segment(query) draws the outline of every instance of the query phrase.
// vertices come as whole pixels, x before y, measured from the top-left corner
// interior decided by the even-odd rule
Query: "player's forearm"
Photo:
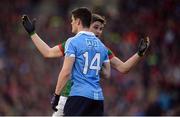
[[[139,61],[141,58],[140,56],[139,58],[139,55],[137,53],[135,54],[125,62],[121,61],[119,58],[115,57],[114,57],[109,61],[111,62],[111,66],[120,72],[125,74],[129,72]]]
[[[135,54],[131,57],[125,62],[124,61],[123,67],[124,65],[124,73],[128,73],[140,60],[141,58],[137,53]]]
[[[50,48],[36,33],[32,35],[31,34],[31,38],[33,42],[37,48],[44,57],[48,57]]]
[[[103,77],[108,79],[108,77],[109,79],[111,74],[110,63],[105,63],[102,68],[101,70],[101,74]]]
[[[56,87],[55,94],[60,95],[60,94],[68,80],[70,76],[70,73],[69,73],[62,71],[61,71],[59,75],[58,80]]]
[[[140,60],[143,55],[144,55],[148,48],[150,43],[150,41],[149,37],[144,38],[146,39],[141,39],[140,43],[139,44],[137,53],[135,54],[125,62],[123,62],[119,59],[117,57],[113,57],[111,60],[112,66],[122,73],[126,73],[130,71]]]
[[[110,77],[110,72],[107,70],[103,68],[102,67],[101,76],[102,76],[107,79],[111,78]]]

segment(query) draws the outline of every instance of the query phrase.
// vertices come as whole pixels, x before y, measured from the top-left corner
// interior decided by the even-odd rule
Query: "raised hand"
[[[138,47],[138,52],[137,52],[139,56],[143,56],[147,50],[150,44],[150,40],[149,37],[144,38],[146,39],[141,39]]]
[[[28,33],[29,35],[33,35],[35,32],[35,21],[37,20],[33,19],[31,23],[31,21],[27,15],[23,15],[22,18],[22,23],[25,29]]]

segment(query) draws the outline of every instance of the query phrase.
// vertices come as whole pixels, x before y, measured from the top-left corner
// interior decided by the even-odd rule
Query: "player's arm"
[[[101,76],[102,74],[104,78],[110,78],[111,73],[110,62],[105,62],[102,67],[101,70]]]
[[[139,55],[137,53],[135,54],[125,62],[122,61],[118,58],[116,56],[114,57],[110,60],[111,66],[120,72],[125,74],[126,73],[127,73],[140,61],[141,57],[139,57]]]
[[[109,50],[107,50],[106,53],[103,63],[100,73],[100,75],[101,75],[105,78],[110,78],[111,72],[110,62],[109,59],[110,59],[109,56]]]
[[[59,75],[55,91],[54,95],[51,101],[52,109],[56,111],[57,111],[56,107],[58,104],[59,99],[60,95],[60,94],[62,91],[69,78],[71,74],[72,69],[75,61],[75,53],[76,55],[74,48],[73,43],[72,45],[73,41],[72,43],[70,38],[66,43],[65,52],[66,53],[62,69]]]
[[[50,58],[59,57],[63,56],[63,54],[61,50],[60,50],[58,45],[57,45],[53,47],[52,48],[47,45],[36,33],[32,35],[31,34],[31,38],[33,42],[37,48],[41,53],[44,57]]]
[[[33,42],[37,48],[43,56],[48,58],[59,57],[63,56],[63,52],[60,49],[58,45],[53,47],[52,48],[47,45],[35,32],[35,21],[34,19],[31,23],[31,20],[27,17],[29,16],[23,15],[22,20],[23,25],[26,31],[27,31],[31,38]]]
[[[145,53],[149,46],[150,42],[149,38],[148,37],[145,39],[141,40],[138,48],[138,52],[131,57],[125,62],[121,61],[119,58],[115,57],[115,56],[110,59],[110,64],[111,62],[112,67],[116,69],[122,73],[127,73],[140,61],[142,57]]]
[[[58,105],[60,94],[61,93],[69,78],[71,74],[72,69],[75,59],[75,57],[65,57],[63,66],[61,72],[60,70],[60,74],[59,74],[57,83],[56,87],[55,92],[51,101],[52,107],[53,110],[56,111],[57,111],[57,110],[56,106]]]
[[[61,92],[68,80],[71,74],[72,69],[75,59],[75,57],[65,57],[63,66],[58,78],[58,81],[56,87],[55,94],[60,95]]]

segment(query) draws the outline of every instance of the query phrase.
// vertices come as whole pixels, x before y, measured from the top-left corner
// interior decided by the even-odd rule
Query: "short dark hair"
[[[105,25],[106,24],[106,20],[105,17],[102,16],[94,13],[93,15],[92,13],[92,18],[91,23],[93,23],[97,21],[98,21]]]
[[[85,7],[78,7],[80,8],[75,8],[77,9],[72,10],[72,14],[75,19],[79,18],[82,22],[83,27],[85,27],[89,28],[91,23],[92,15],[91,11],[87,8]]]

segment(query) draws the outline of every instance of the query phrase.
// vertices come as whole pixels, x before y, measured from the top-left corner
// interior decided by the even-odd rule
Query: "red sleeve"
[[[108,55],[109,59],[111,59],[115,56],[113,52],[108,48],[107,47],[108,51]]]
[[[59,44],[58,46],[64,57],[65,54],[64,53],[64,49],[63,46],[64,48],[63,44]]]

